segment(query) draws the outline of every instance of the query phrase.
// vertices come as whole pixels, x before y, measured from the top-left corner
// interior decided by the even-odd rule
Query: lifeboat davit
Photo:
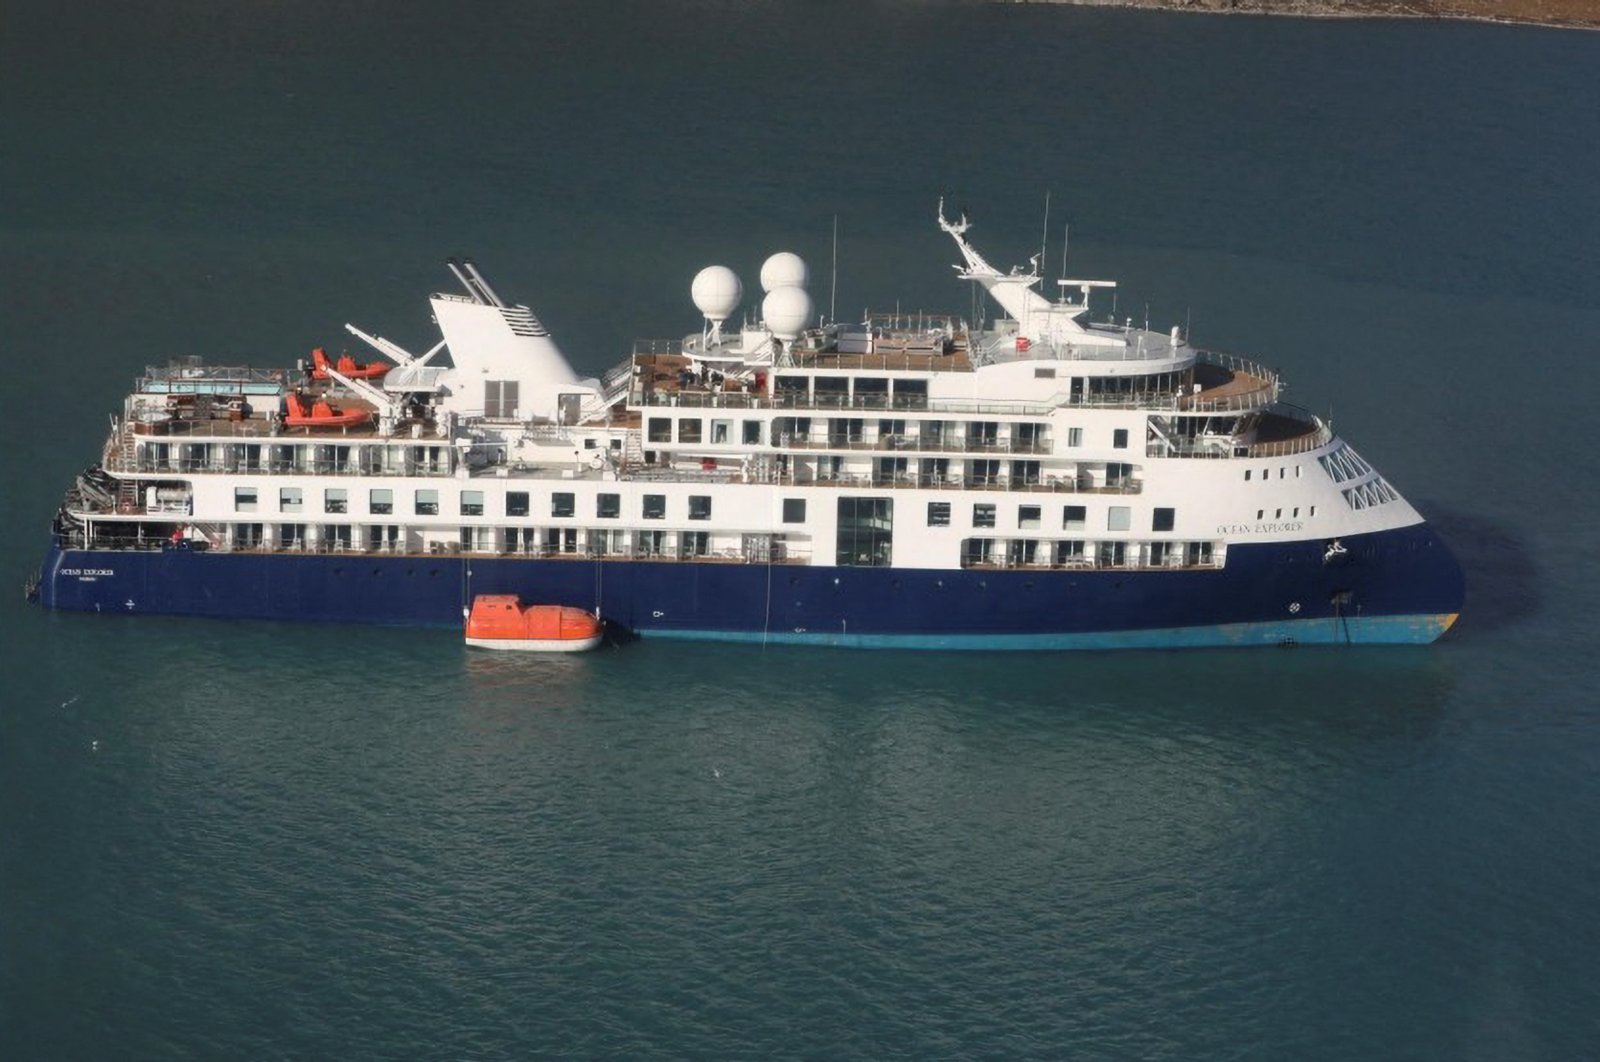
[[[466,644],[483,648],[547,652],[577,652],[592,649],[600,644],[603,634],[602,622],[594,615],[582,609],[553,605],[522,605],[517,595],[486,594],[475,597],[466,626],[465,637]]]
[[[370,409],[358,408],[348,409],[336,406],[321,398],[313,402],[298,394],[291,393],[286,398],[286,412],[283,423],[288,427],[321,428],[342,428],[358,426],[366,423],[372,419],[373,413]]]
[[[330,378],[328,371],[329,367],[336,369],[339,374],[349,379],[372,379],[384,376],[392,367],[387,362],[377,361],[363,364],[357,362],[349,353],[341,354],[336,362],[329,358],[324,348],[319,347],[312,350],[313,365],[311,375],[313,379],[326,380]]]

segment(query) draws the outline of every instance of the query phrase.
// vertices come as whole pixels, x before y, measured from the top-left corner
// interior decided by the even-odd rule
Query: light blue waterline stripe
[[[1427,644],[1437,639],[1447,628],[1452,618],[1448,613],[1415,615],[1272,621],[1207,626],[1102,632],[964,635],[890,634],[853,634],[826,632],[772,632],[645,628],[634,632],[646,638],[869,648],[972,650],[1069,650],[1187,648],[1275,645],[1291,642],[1298,645],[1379,644]]]

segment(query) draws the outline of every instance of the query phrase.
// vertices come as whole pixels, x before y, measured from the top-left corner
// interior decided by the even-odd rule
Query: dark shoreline
[[[1396,0],[993,0],[1000,3],[1039,4],[1143,9],[1214,15],[1244,15],[1342,19],[1397,19],[1470,21],[1508,25],[1587,30],[1600,29],[1600,1],[1552,3],[1547,0],[1503,0],[1499,3],[1473,2],[1435,2]]]

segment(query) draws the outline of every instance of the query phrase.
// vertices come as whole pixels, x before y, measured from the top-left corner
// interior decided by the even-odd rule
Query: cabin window
[[[1115,429],[1113,433],[1113,448],[1123,449],[1128,447],[1128,429]]]
[[[437,515],[439,510],[438,493],[437,489],[418,489],[415,494],[415,514],[421,516],[428,516]]]
[[[303,496],[302,489],[297,487],[282,487],[280,491],[280,500],[279,505],[280,511],[288,513],[297,513],[303,510],[302,500]]]
[[[969,538],[962,541],[961,550],[961,563],[963,567],[992,564],[994,540],[986,538]]]
[[[237,511],[246,512],[256,511],[258,503],[258,496],[256,487],[235,487],[235,507]]]
[[[1037,557],[1038,541],[1034,539],[1015,539],[1009,541],[1007,545],[1007,566],[1021,566],[1034,564]]]
[[[1018,512],[1018,529],[1038,529],[1041,524],[1041,506],[1020,506]]]
[[[1187,545],[1186,550],[1185,563],[1192,566],[1209,565],[1213,563],[1213,547],[1211,542],[1192,542]]]
[[[346,488],[327,488],[325,492],[325,512],[331,514],[343,514],[348,512],[348,493]]]
[[[485,381],[485,415],[490,418],[511,419],[516,417],[519,398],[519,381]]]
[[[1085,542],[1081,540],[1064,540],[1055,543],[1053,560],[1055,564],[1065,566],[1069,565],[1082,564],[1085,559]]]
[[[1126,561],[1126,549],[1127,543],[1123,541],[1103,541],[1098,544],[1097,559],[1097,564],[1102,567],[1122,567]]]
[[[711,421],[711,443],[716,444],[726,444],[730,442],[732,421],[719,419]]]
[[[506,516],[521,517],[527,517],[530,513],[529,492],[515,491],[506,493]]]
[[[646,519],[664,519],[666,512],[666,499],[664,494],[645,494],[643,498],[642,516]]]
[[[599,493],[596,500],[596,514],[598,518],[620,518],[620,494],[614,493]]]
[[[667,532],[658,530],[636,532],[636,554],[640,556],[658,556],[665,554],[667,543]]]
[[[1243,477],[1246,482],[1250,481],[1252,477],[1252,470],[1247,468],[1244,471]]]
[[[689,500],[689,508],[688,519],[693,520],[710,520],[712,511],[712,500],[710,496],[698,495],[690,495]]]
[[[1039,379],[1054,379],[1056,376],[1056,371],[1054,367],[1044,368],[1036,367],[1034,370],[1034,378]]]
[[[460,511],[462,516],[482,516],[484,512],[484,495],[482,491],[462,491],[460,495]]]
[[[1157,532],[1172,531],[1175,526],[1175,509],[1159,507],[1154,509],[1153,515],[1152,530]]]
[[[1259,521],[1264,519],[1264,509],[1257,509],[1256,519]]]
[[[996,505],[987,503],[977,503],[973,507],[972,527],[977,528],[996,528]]]
[[[708,556],[710,552],[709,543],[710,545],[709,533],[704,531],[686,531],[679,534],[680,554],[685,557]]]
[[[761,444],[762,428],[762,420],[746,420],[742,422],[743,428],[742,442],[746,445],[757,445]]]
[[[1080,427],[1067,428],[1067,443],[1069,447],[1081,447],[1083,439],[1083,429]]]
[[[702,441],[702,421],[698,418],[680,418],[678,424],[678,442],[683,443],[698,443]]]
[[[1107,528],[1110,531],[1128,531],[1131,526],[1131,508],[1127,506],[1109,506]]]
[[[369,513],[376,515],[388,515],[393,513],[393,493],[391,488],[374,488],[369,491]]]
[[[551,498],[551,517],[573,517],[575,513],[575,495],[570,492],[554,492]]]
[[[648,418],[647,437],[649,442],[656,443],[670,443],[672,439],[672,423],[670,418]]]
[[[1086,506],[1080,505],[1065,505],[1063,513],[1063,529],[1068,530],[1083,530],[1086,525]]]
[[[838,513],[836,547],[836,563],[840,566],[890,566],[892,561],[893,500],[888,498],[848,497],[838,499]]]
[[[787,498],[782,501],[782,523],[804,523],[806,518],[806,499]]]
[[[928,502],[927,523],[929,527],[946,527],[950,525],[951,515],[951,504],[947,502]]]

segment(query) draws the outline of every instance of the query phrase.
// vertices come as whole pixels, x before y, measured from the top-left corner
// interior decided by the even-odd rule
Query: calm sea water
[[[47,614],[0,599],[0,1053],[8,1058],[527,1057],[536,1055],[1577,1058],[1600,1044],[1595,886],[1600,860],[1600,667],[1594,651],[1600,476],[1590,455],[1600,328],[1599,35],[1454,24],[1313,22],[926,4],[440,5],[405,2],[352,5],[8,5],[0,49],[0,332],[5,348],[0,547],[16,585],[38,560],[55,502],[141,367],[184,352],[285,364],[356,322],[412,346],[430,345],[424,293],[445,286],[443,255],[474,254],[503,293],[530,301],[584,369],[608,367],[634,338],[693,328],[687,281],[710,261],[753,275],[771,250],[798,249],[824,278],[834,216],[840,221],[839,307],[966,309],[931,213],[941,192],[973,209],[977,244],[1005,264],[1034,253],[1051,191],[1051,261],[1071,221],[1070,273],[1121,277],[1122,309],[1271,363],[1445,530],[1469,572],[1468,611],[1447,641],[1421,650],[935,656],[642,645],[564,661],[492,659],[435,633]]]

